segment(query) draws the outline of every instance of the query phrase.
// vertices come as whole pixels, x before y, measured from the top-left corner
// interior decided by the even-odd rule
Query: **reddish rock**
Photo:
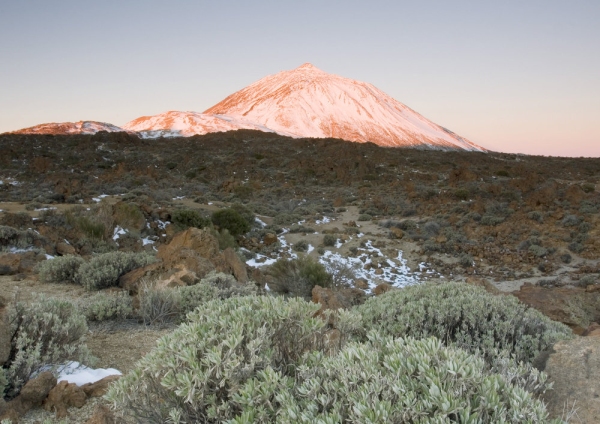
[[[64,242],[61,242],[57,243],[55,248],[57,254],[62,256],[67,255],[73,255],[77,254],[75,248],[71,245]]]
[[[195,252],[203,258],[210,259],[219,253],[218,240],[206,229],[190,228],[175,235],[169,244],[160,246],[158,250],[157,257],[162,260],[165,266],[178,263],[179,253],[183,250],[189,249]]]
[[[75,407],[80,408],[85,404],[87,397],[84,391],[74,383],[69,383],[63,380],[56,385],[49,393],[43,404],[44,409],[51,412],[56,411],[56,418],[63,418],[67,416],[67,409],[70,407]]]
[[[122,375],[110,375],[96,382],[92,383],[88,383],[81,386],[81,388],[88,397],[99,397],[103,396],[107,391],[110,384],[118,380]]]
[[[591,337],[600,337],[600,324],[599,324],[595,322],[588,327],[582,335],[582,336]]]
[[[156,288],[173,287],[180,287],[192,285],[196,284],[200,280],[196,274],[196,273],[186,268],[182,269],[177,268],[166,278],[156,282]]]
[[[354,287],[360,289],[365,290],[369,288],[369,285],[367,281],[363,279],[358,279],[354,281]]]
[[[594,292],[590,293],[582,288],[554,287],[550,288],[545,288],[528,284],[524,284],[519,291],[511,292],[511,295],[515,296],[522,302],[538,310],[553,320],[566,324],[577,334],[582,334],[591,323],[600,320],[600,292]]]
[[[404,232],[399,228],[395,227],[391,227],[390,230],[390,237],[394,239],[402,239],[404,235]]]
[[[57,380],[52,373],[46,371],[41,373],[35,378],[28,381],[23,387],[18,396],[7,404],[9,410],[12,409],[20,416],[24,415],[28,411],[34,407],[41,406],[42,403],[54,386],[56,386]]]
[[[101,404],[97,405],[94,413],[90,419],[85,422],[85,424],[116,424],[116,420],[114,415],[112,411],[105,405]]]
[[[366,295],[361,289],[351,288],[336,290],[335,291],[316,285],[312,291],[312,302],[321,304],[321,312],[327,309],[347,309],[363,303],[366,299]]]
[[[267,233],[263,238],[263,243],[266,245],[270,245],[278,241],[276,234],[272,233]]]
[[[534,362],[534,366],[548,374],[548,381],[553,383],[553,388],[542,395],[542,399],[547,405],[547,409],[551,417],[560,418],[565,410],[569,412],[572,408],[576,409],[576,415],[572,422],[593,424],[600,422],[600,403],[598,399],[600,395],[600,338],[594,337],[575,337],[574,339],[561,341],[555,344],[551,351],[542,353]]]
[[[137,294],[138,290],[138,286],[142,278],[152,275],[155,271],[159,269],[160,265],[159,263],[154,263],[143,267],[137,268],[125,274],[119,278],[119,286],[128,291],[132,295]]]
[[[387,292],[394,289],[392,285],[386,283],[382,283],[375,287],[375,288],[373,291],[373,293],[377,296]]]
[[[241,283],[246,283],[248,280],[248,276],[245,263],[240,260],[240,259],[232,248],[228,248],[223,251],[223,257],[226,264],[229,269],[230,273],[234,275],[237,281]]]
[[[20,258],[20,254],[7,253],[3,253],[5,254],[0,254],[0,275],[13,275],[19,273]]]

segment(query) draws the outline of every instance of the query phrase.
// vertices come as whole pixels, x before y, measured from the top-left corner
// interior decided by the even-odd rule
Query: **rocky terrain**
[[[556,375],[558,389],[548,397],[554,416],[561,416],[560,405],[568,404],[575,413],[572,422],[593,422],[599,412],[581,404],[594,405],[597,387],[590,383],[598,359],[597,326],[600,316],[600,159],[540,157],[510,154],[387,148],[332,139],[294,139],[250,129],[183,138],[143,139],[124,132],[64,136],[11,134],[0,136],[0,247],[0,294],[8,300],[17,292],[26,301],[35,293],[77,300],[92,296],[82,286],[39,282],[36,266],[50,258],[72,254],[85,258],[115,250],[156,254],[160,261],[122,276],[119,286],[136,295],[142,279],[159,276],[166,286],[184,286],[215,271],[234,276],[239,283],[255,282],[259,290],[281,290],[268,270],[277,259],[308,255],[323,264],[339,281],[339,291],[313,292],[315,302],[349,307],[374,294],[427,281],[465,281],[504,295],[511,295],[557,321],[567,324],[579,336],[575,345],[567,341],[539,361],[551,377]],[[126,373],[171,327],[131,321],[117,325],[92,324],[88,344],[102,367],[114,367]],[[231,206],[253,220],[250,230],[234,237],[212,236],[176,225],[182,211],[195,211],[201,218]],[[53,415],[36,408],[23,419],[30,423]],[[92,415],[91,403],[83,417],[70,412],[72,422],[83,422]],[[581,376],[559,376],[568,362]],[[570,390],[577,399],[564,399]]]

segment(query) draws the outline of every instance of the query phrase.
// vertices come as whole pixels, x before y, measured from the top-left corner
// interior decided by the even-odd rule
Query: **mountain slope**
[[[79,134],[94,134],[100,131],[115,132],[120,132],[125,131],[124,129],[111,124],[95,121],[80,121],[76,122],[52,123],[39,124],[35,126],[14,131],[11,133],[20,134],[52,134],[56,135]]]
[[[218,132],[242,129],[254,129],[269,132],[273,132],[266,127],[249,122],[243,119],[239,119],[218,115],[211,115],[194,112],[169,111],[164,113],[152,116],[144,116],[129,122],[122,127],[129,131],[134,131],[144,138],[169,137],[190,136],[198,134],[200,135],[213,132]]]
[[[242,119],[262,125],[276,132],[299,137],[331,137],[360,142],[370,141],[383,146],[424,146],[438,148],[486,150],[478,146],[427,119],[370,84],[326,73],[308,63],[290,71],[284,71],[264,78],[233,94],[203,113],[214,115],[227,115],[235,119]]]

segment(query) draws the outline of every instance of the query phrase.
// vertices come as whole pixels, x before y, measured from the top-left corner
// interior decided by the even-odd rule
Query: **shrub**
[[[191,227],[202,228],[210,226],[211,222],[208,218],[203,217],[197,210],[187,209],[176,209],[171,215],[171,220],[176,227],[180,230],[184,230]]]
[[[92,239],[96,239],[100,240],[103,239],[105,234],[107,230],[106,226],[102,222],[97,222],[85,216],[80,216],[75,219],[74,223],[77,228],[82,232],[85,237]]]
[[[543,222],[543,214],[539,211],[532,211],[527,214],[528,218],[534,221],[541,222],[539,223]]]
[[[224,250],[228,248],[234,249],[238,247],[236,240],[230,233],[227,229],[222,229],[218,231],[214,229],[210,232],[215,236],[218,242],[220,250]]]
[[[239,203],[233,203],[235,204],[231,205],[231,209],[236,210],[234,211],[238,212],[252,227],[255,222],[255,214],[247,207]]]
[[[0,226],[0,247],[13,247],[21,249],[24,249],[43,242],[44,238],[34,231],[30,229],[24,230],[19,230],[9,226]]]
[[[145,282],[141,287],[139,294],[139,304],[138,313],[140,317],[146,325],[159,324],[163,324],[167,322],[174,321],[180,314],[180,306],[181,302],[179,293],[177,290],[167,287],[157,288],[153,283]]]
[[[76,255],[64,255],[66,256],[61,256],[41,262],[37,268],[39,275],[40,281],[47,283],[64,283],[62,282],[77,283],[76,276],[79,269],[82,264],[85,263],[84,259]]]
[[[146,223],[144,215],[140,209],[136,204],[124,202],[119,202],[114,207],[114,215],[115,223],[124,228],[135,231],[139,231],[143,229]]]
[[[577,242],[573,242],[568,245],[568,249],[572,252],[577,254],[582,252],[584,249],[583,245],[581,243]]]
[[[468,190],[464,189],[457,189],[456,191],[455,189],[454,196],[459,200],[466,200],[469,198],[470,194],[470,193]]]
[[[138,362],[135,370],[110,387],[106,397],[113,403],[122,406],[140,421],[151,423],[176,422],[216,423],[233,418],[240,411],[240,394],[249,389],[248,384],[258,388],[269,377],[281,373],[291,373],[303,352],[313,349],[317,341],[316,337],[326,325],[320,318],[311,318],[320,306],[297,299],[287,301],[279,297],[266,296],[262,297],[245,297],[211,301],[199,307],[188,315],[188,321],[171,334],[159,340],[155,349]],[[262,422],[258,419],[245,422]]]
[[[569,264],[572,260],[572,256],[570,254],[566,253],[560,256],[561,261],[566,264]]]
[[[268,285],[272,290],[278,293],[293,296],[308,298],[312,297],[312,289],[317,285],[324,287],[331,285],[331,275],[327,273],[325,267],[321,264],[308,256],[301,256],[293,260],[280,259],[270,267],[269,272],[274,279],[274,281]]]
[[[330,234],[326,234],[323,238],[323,245],[326,246],[330,246],[330,247],[335,245],[337,241],[337,238],[334,236]]]
[[[79,311],[86,317],[87,321],[99,321],[124,319],[132,315],[133,311],[133,302],[131,297],[127,292],[123,291],[114,294],[110,294],[102,292],[95,294],[89,298],[79,301],[78,306]]]
[[[459,257],[459,264],[465,268],[474,266],[474,260],[472,256],[466,253],[462,253]]]
[[[99,289],[116,286],[120,277],[133,269],[147,265],[155,261],[155,257],[145,252],[140,253],[115,251],[103,254],[94,257],[88,262],[80,266],[76,276],[77,281],[84,286],[87,290]]]
[[[302,220],[302,216],[297,214],[285,213],[280,213],[273,217],[273,223],[279,225],[289,225],[295,223],[296,223]]]
[[[360,221],[368,221],[372,220],[373,217],[369,214],[368,214],[364,213],[366,214],[361,214],[359,215],[357,220]]]
[[[595,191],[595,184],[589,183],[584,183],[581,187],[584,192],[587,193],[591,193]]]
[[[491,226],[495,226],[503,222],[504,222],[505,218],[503,217],[496,216],[490,215],[483,215],[480,220],[481,225]]]
[[[231,209],[224,209],[214,212],[211,217],[212,223],[222,229],[226,229],[235,237],[244,234],[249,231],[251,227],[249,221],[248,223],[241,214],[235,210],[230,208]]]
[[[7,382],[5,394],[10,398],[15,397],[34,372],[38,371],[42,367],[49,367],[51,371],[55,372],[59,366],[67,361],[77,361],[81,363],[90,363],[92,358],[84,342],[88,330],[85,318],[72,303],[64,300],[40,297],[31,303],[16,301],[9,307],[9,325],[11,336],[10,356],[7,362],[3,365]]]
[[[579,225],[580,221],[578,217],[575,215],[567,215],[563,218],[562,223],[562,225],[566,227],[575,226]]]
[[[293,245],[293,250],[299,252],[306,252],[308,249],[309,245],[307,241],[305,240],[300,240]]]
[[[484,358],[492,365],[499,353],[507,352],[517,361],[530,362],[540,352],[549,347],[558,340],[568,338],[572,332],[565,326],[552,321],[536,310],[529,308],[511,296],[495,296],[488,293],[483,289],[462,283],[447,283],[439,285],[427,283],[387,293],[379,297],[370,299],[357,309],[363,316],[363,326],[366,331],[372,328],[393,336],[409,336],[419,338],[434,336],[439,338],[446,344],[453,344],[472,352],[480,351]]]
[[[528,249],[529,252],[533,254],[537,257],[541,257],[545,256],[549,253],[548,249],[538,245],[531,245]]]
[[[363,343],[354,342],[344,346],[345,335],[355,327],[357,317],[350,312],[340,312],[342,341],[330,350],[325,344],[325,320],[312,318],[320,306],[297,299],[286,301],[281,298],[267,296],[242,298],[208,302],[189,315],[189,322],[159,341],[156,348],[136,365],[136,369],[109,387],[106,399],[141,422],[153,423],[174,422],[221,423],[236,424],[260,422],[302,423],[391,422],[474,422],[491,423],[512,421],[547,422],[544,404],[519,387],[514,386],[502,376],[488,372],[482,360],[458,349],[445,347],[437,340],[396,339],[370,332]]]
[[[582,277],[579,280],[577,285],[581,287],[585,288],[590,285],[593,285],[598,284],[599,280],[598,281],[598,276],[594,275],[586,275]]]

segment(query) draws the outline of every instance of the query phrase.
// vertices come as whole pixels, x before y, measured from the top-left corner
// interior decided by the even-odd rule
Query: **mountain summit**
[[[358,142],[370,141],[381,146],[423,146],[446,149],[486,150],[428,120],[424,117],[370,84],[326,73],[308,62],[295,69],[268,76],[231,95],[203,113],[214,115],[224,115],[261,125],[279,133],[297,137],[338,138]]]
[[[420,147],[447,150],[465,150],[484,151],[487,150],[430,121],[369,83],[362,82],[327,73],[306,62],[298,68],[267,76],[231,95],[202,113],[194,112],[169,111],[158,115],[140,117],[129,122],[120,128],[110,124],[91,121],[82,121],[74,123],[46,124],[20,130],[15,133],[90,134],[100,131],[123,131],[134,132],[144,138],[175,137],[243,129],[254,129],[299,138],[336,138],[356,142],[370,142],[387,147]]]

